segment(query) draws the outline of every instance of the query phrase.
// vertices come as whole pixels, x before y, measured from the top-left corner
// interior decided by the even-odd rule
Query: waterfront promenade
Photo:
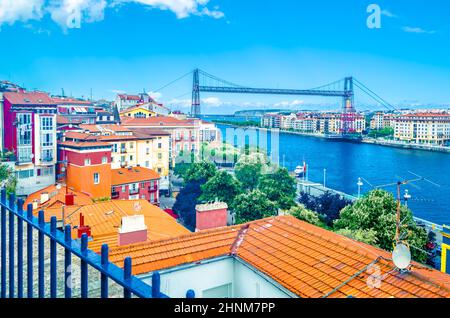
[[[366,180],[361,188],[362,194],[370,191],[375,186],[391,183],[401,180],[415,178],[410,172],[416,173],[433,181],[440,186],[433,185],[427,182],[421,182],[406,186],[402,191],[408,189],[412,197],[408,204],[416,217],[438,224],[450,224],[450,179],[446,177],[446,172],[450,171],[450,158],[448,153],[380,146],[366,143],[346,142],[331,139],[315,138],[298,134],[281,132],[279,136],[278,146],[279,158],[278,163],[292,171],[305,160],[309,168],[309,180],[324,180],[324,169],[326,169],[326,183],[328,187],[353,195],[357,193],[358,189],[357,182],[360,177]],[[219,125],[225,140],[227,131],[233,126]],[[257,135],[263,129],[253,128],[248,129],[254,129]],[[271,132],[264,130],[264,134],[270,138]],[[384,188],[394,193],[395,187]],[[268,152],[272,151],[269,144]]]

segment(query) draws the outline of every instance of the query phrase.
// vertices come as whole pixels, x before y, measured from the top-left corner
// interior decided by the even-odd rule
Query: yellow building
[[[137,142],[136,153],[137,161],[140,166],[155,170],[162,178],[169,176],[169,164],[170,142],[170,133],[163,131],[154,130],[152,129],[138,128],[132,130]]]
[[[408,114],[397,117],[394,121],[395,122],[394,129],[394,136],[396,140],[421,144],[446,145],[450,140],[450,114],[444,113],[415,113],[413,114]]]
[[[157,113],[149,109],[143,105],[139,105],[139,106],[132,107],[124,110],[120,112],[120,116],[122,117],[137,118],[142,118],[157,117],[158,115]]]

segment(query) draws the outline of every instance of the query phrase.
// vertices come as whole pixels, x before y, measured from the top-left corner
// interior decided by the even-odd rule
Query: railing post
[[[39,298],[44,298],[45,296],[45,290],[44,267],[44,232],[45,226],[44,211],[40,210],[38,216],[38,226],[39,231],[38,234],[38,294]]]
[[[72,238],[71,237],[71,227],[70,225],[66,225],[64,231],[65,243],[66,245],[64,253],[65,261],[64,259],[65,273],[65,298],[71,298],[72,296],[72,279],[71,275],[72,271],[71,264],[71,250],[70,250]]]
[[[191,289],[189,290],[188,290],[186,294],[186,298],[195,298],[195,292]]]
[[[154,272],[152,275],[152,298],[159,298],[160,296],[160,276],[159,272]]]
[[[101,264],[104,270],[106,270],[109,263],[109,248],[107,244],[103,244],[101,248]],[[108,278],[106,274],[102,273],[101,274],[101,298],[108,298]]]
[[[56,237],[57,225],[57,220],[55,216],[51,216],[50,228],[50,232],[52,236],[50,239],[50,297],[52,298],[56,298],[57,296],[57,253],[56,249],[57,249],[55,237]]]
[[[23,218],[22,220],[23,214],[23,206],[24,202],[21,198],[17,202],[18,209],[17,207],[19,218],[18,216],[17,228],[18,226],[17,233],[17,259],[18,271],[17,275],[18,289],[18,293],[17,297],[19,298],[23,298]]]
[[[27,297],[29,298],[33,298],[33,242],[33,228],[30,222],[32,222],[33,218],[33,208],[32,204],[28,204],[27,209],[27,218],[29,222],[27,224]]]
[[[85,256],[86,258],[88,243],[88,237],[86,233],[83,233],[81,239],[81,250],[82,254],[81,261],[81,298],[88,298],[88,267],[87,269],[88,264],[87,263],[84,259]]]
[[[4,189],[1,189],[1,204],[2,202],[1,211],[1,298],[6,298],[6,209],[4,206],[6,203],[6,189],[2,188]]]
[[[132,274],[132,261],[130,257],[126,257],[124,261],[124,280],[126,284],[129,284],[131,280]],[[124,298],[131,298],[131,294],[130,290],[126,287],[124,287]]]
[[[10,193],[9,200],[9,297],[14,299],[15,291],[15,262],[14,258],[15,250],[15,241],[14,236],[15,232],[14,221],[15,216],[14,212],[15,206],[15,195]]]

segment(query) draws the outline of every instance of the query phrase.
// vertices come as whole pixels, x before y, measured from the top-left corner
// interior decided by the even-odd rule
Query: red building
[[[61,173],[61,179],[65,179],[68,186],[78,191],[89,194],[93,198],[106,198],[110,196],[111,174],[111,145],[103,142],[83,142],[65,141],[59,143],[59,158],[60,162],[59,169]]]
[[[159,182],[160,176],[153,170],[141,167],[129,168],[115,169],[111,170],[111,199],[128,200],[144,199],[155,205],[159,205]]]
[[[5,150],[12,151],[16,158],[16,163],[15,167],[18,184],[16,190],[18,195],[27,195],[52,184],[55,182],[55,172],[54,167],[56,163],[56,120],[57,106],[47,93],[39,92],[29,92],[19,88],[16,92],[7,92],[3,94],[3,145]]]

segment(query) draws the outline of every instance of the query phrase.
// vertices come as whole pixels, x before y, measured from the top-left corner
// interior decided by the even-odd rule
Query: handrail
[[[48,237],[50,241],[50,293],[52,298],[56,297],[57,265],[56,249],[57,243],[64,248],[65,262],[65,277],[67,282],[68,268],[71,264],[72,254],[81,260],[81,297],[88,297],[88,274],[87,269],[89,265],[101,273],[101,294],[103,298],[108,298],[108,279],[114,281],[124,289],[124,297],[129,298],[133,294],[138,297],[145,298],[169,298],[159,291],[160,277],[158,272],[154,272],[152,278],[153,286],[150,286],[138,278],[132,275],[132,261],[130,257],[124,259],[124,269],[108,261],[108,245],[104,244],[99,255],[88,249],[88,238],[86,234],[82,235],[81,240],[73,240],[71,236],[71,225],[66,225],[63,232],[56,228],[57,220],[54,215],[49,223],[44,223],[44,211],[39,211],[38,217],[33,216],[33,208],[30,203],[27,207],[27,211],[23,211],[23,200],[19,199],[16,204],[15,195],[11,194],[7,201],[6,190],[2,188],[0,198],[1,222],[1,298],[5,298],[7,285],[6,276],[6,245],[9,244],[9,297],[12,298],[16,295],[23,298],[23,275],[26,271],[27,277],[28,297],[33,297],[33,251],[32,231],[35,230],[39,233],[38,238],[38,293],[40,298],[44,297],[44,236]],[[27,226],[27,243],[25,247],[27,251],[27,269],[23,270],[23,221]],[[16,293],[15,287],[16,283],[14,279],[15,271],[15,247],[17,243],[17,282],[18,288]],[[9,240],[6,242],[6,211],[9,211]],[[65,286],[65,297],[71,298],[71,287]],[[17,218],[17,241],[15,238],[14,223]]]

